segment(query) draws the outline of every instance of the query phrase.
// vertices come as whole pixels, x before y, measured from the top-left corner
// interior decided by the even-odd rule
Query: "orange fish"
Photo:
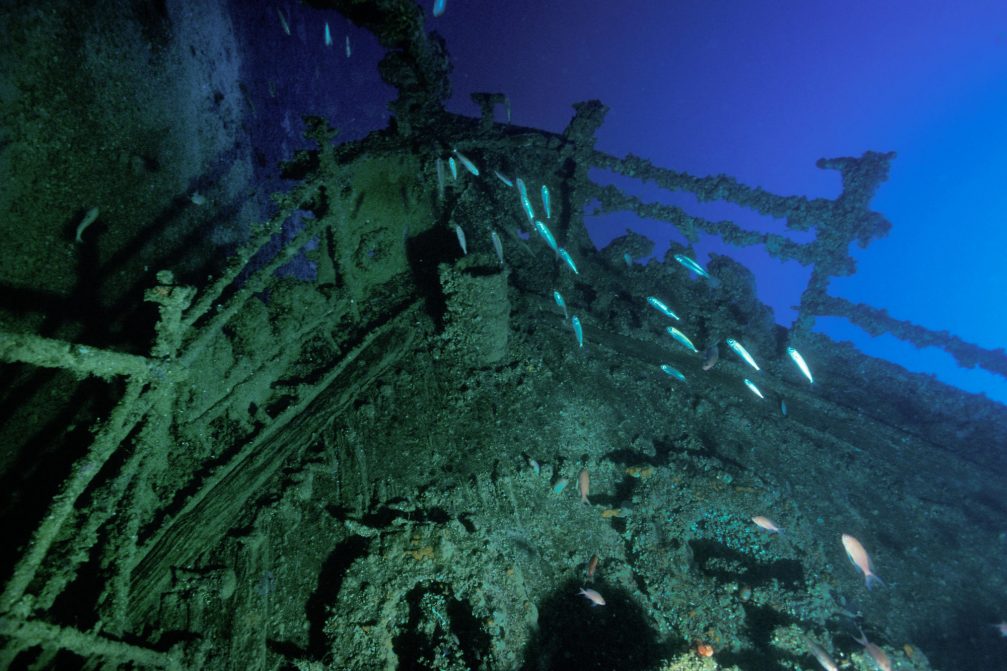
[[[869,591],[875,584],[884,586],[884,582],[874,573],[874,569],[869,556],[860,542],[854,537],[847,534],[842,534],[842,542],[844,547],[851,562],[864,574],[866,586]]]
[[[756,525],[770,533],[782,533],[783,530],[776,525],[772,520],[764,516],[756,516],[751,519]]]
[[[589,503],[587,496],[588,497],[590,486],[590,477],[587,469],[583,468],[580,472],[578,478],[578,491],[581,497],[581,501],[585,503]]]
[[[854,637],[857,642],[864,646],[865,652],[871,657],[879,671],[892,671],[892,664],[886,653],[877,645],[868,641],[862,630],[860,632],[861,638]]]
[[[828,653],[819,645],[809,638],[805,637],[804,640],[808,650],[816,659],[821,667],[826,671],[839,671],[838,666]]]
[[[598,566],[599,560],[598,556],[596,554],[591,557],[588,563],[587,568],[587,577],[588,581],[593,582],[594,576]]]

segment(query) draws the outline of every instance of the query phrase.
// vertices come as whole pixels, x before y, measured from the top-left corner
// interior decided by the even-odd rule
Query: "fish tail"
[[[886,586],[885,582],[878,576],[872,573],[868,573],[865,577],[865,581],[867,589],[870,590],[875,586],[879,586],[883,587]]]

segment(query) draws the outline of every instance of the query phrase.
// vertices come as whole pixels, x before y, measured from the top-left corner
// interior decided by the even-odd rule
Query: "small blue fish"
[[[779,405],[780,411],[783,417],[788,417],[788,408],[787,404],[785,400],[781,398]]]
[[[732,338],[728,338],[726,343],[735,353],[756,370],[760,370],[760,368],[753,358],[749,353],[739,342]]]
[[[763,394],[753,382],[750,379],[746,378],[744,380],[745,385],[756,395],[761,399],[765,398]]]
[[[628,268],[631,268],[633,264],[633,258],[628,252],[623,254],[623,259],[626,264]]]
[[[463,255],[467,255],[467,243],[465,233],[461,226],[456,224],[454,227],[456,235],[459,245],[463,251]]]
[[[571,319],[571,324],[575,334],[579,347],[583,349],[583,331],[581,323],[578,317],[575,314]]]
[[[553,486],[553,492],[557,494],[562,493],[567,486],[569,481],[565,477],[556,482]]]
[[[435,0],[434,3],[432,12],[434,17],[439,17],[443,15],[446,10],[446,4],[447,0]]]
[[[533,208],[530,201],[525,183],[521,178],[516,178],[516,184],[521,202],[523,208],[529,220],[530,221],[534,221],[535,217]]]
[[[670,326],[666,328],[667,333],[673,337],[678,342],[694,353],[698,353],[698,351],[690,339],[683,333],[675,327]]]
[[[547,219],[551,219],[551,212],[550,195],[549,190],[547,186],[543,184],[541,188],[541,196],[543,204],[544,211]]]
[[[813,384],[813,378],[809,368],[806,362],[800,353],[794,347],[788,347],[787,352],[790,357],[795,363],[806,378]]]
[[[465,168],[474,176],[479,176],[479,170],[472,161],[463,154],[456,149],[455,148],[454,153]]]
[[[554,252],[558,253],[558,246],[556,241],[548,226],[541,221],[537,220],[535,222],[535,228],[548,245]]]
[[[352,49],[349,35],[345,35],[345,52],[346,58],[350,58],[352,55]]]
[[[704,278],[710,278],[709,273],[697,262],[693,259],[683,254],[677,254],[673,256],[679,263],[691,271]]]
[[[457,163],[453,157],[449,157],[448,163],[451,175],[453,180],[457,180],[458,176],[458,170]]]
[[[555,302],[559,308],[563,310],[564,319],[567,319],[569,317],[566,303],[559,291],[554,290],[553,295]]]
[[[572,258],[568,252],[563,248],[559,248],[557,252],[559,256],[571,269],[575,274],[580,274]]]
[[[333,44],[330,28],[327,20],[324,25],[324,42],[326,47],[331,47]]]
[[[509,187],[513,187],[514,185],[512,181],[504,175],[495,169],[494,172],[495,176],[505,185]]]
[[[662,364],[660,367],[664,373],[681,381],[686,383],[686,378],[680,371],[673,367],[668,364]]]
[[[653,307],[668,317],[678,321],[681,319],[661,300],[653,296],[648,296],[646,300]]]

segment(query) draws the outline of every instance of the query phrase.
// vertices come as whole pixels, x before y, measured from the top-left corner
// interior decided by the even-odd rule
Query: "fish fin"
[[[870,573],[865,576],[865,583],[868,590],[871,590],[875,585],[883,587],[887,585],[879,576]]]

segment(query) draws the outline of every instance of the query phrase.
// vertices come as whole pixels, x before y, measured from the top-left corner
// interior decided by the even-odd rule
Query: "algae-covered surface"
[[[366,12],[358,2],[335,3],[397,54],[382,72],[400,91],[393,127],[344,145],[320,118],[308,121],[310,146],[283,165],[291,189],[274,197],[275,212],[213,277],[191,283],[160,271],[143,296],[158,318],[141,356],[34,332],[34,317],[0,334],[6,388],[3,520],[10,539],[1,556],[0,666],[11,668],[638,670],[813,670],[818,647],[843,669],[997,669],[1005,656],[997,630],[1007,578],[999,569],[1007,542],[1007,502],[1002,482],[1007,411],[1001,406],[868,356],[802,328],[787,332],[756,297],[757,277],[737,262],[715,255],[702,278],[674,258],[684,247],[640,265],[654,245],[633,233],[597,251],[587,237],[582,217],[594,198],[607,208],[620,197],[587,181],[588,168],[599,163],[669,181],[671,172],[594,153],[593,135],[605,112],[599,103],[578,104],[566,133],[556,135],[480,120],[430,112],[442,101],[446,72],[442,43],[424,40],[418,12],[409,3],[386,0]],[[857,182],[844,206],[772,196],[721,178],[694,187],[824,221],[821,246],[792,250],[811,263],[838,263],[863,221],[879,223],[868,202],[892,157],[874,154],[826,162]],[[526,184],[531,206],[542,215],[541,186],[552,194],[548,226],[578,270],[567,264],[526,217],[518,190],[492,173]],[[851,563],[843,536],[853,536],[870,558]],[[787,353],[797,346],[815,376],[811,384]],[[761,367],[756,371],[725,343],[739,341]],[[689,336],[696,353],[667,333],[669,325]],[[656,310],[647,297],[659,297],[680,319]],[[864,567],[884,581],[868,590]]]

